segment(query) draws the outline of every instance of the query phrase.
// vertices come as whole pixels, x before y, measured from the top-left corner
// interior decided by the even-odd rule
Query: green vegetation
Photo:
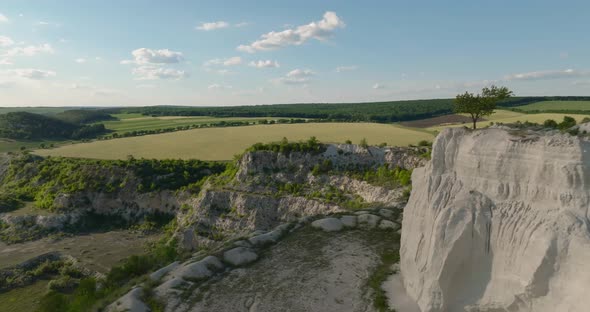
[[[325,146],[319,143],[319,142],[315,136],[311,136],[307,141],[303,142],[289,142],[285,136],[279,143],[270,143],[266,144],[262,143],[256,143],[246,150],[246,152],[259,151],[270,151],[283,154],[288,155],[292,152],[297,152],[317,154],[322,152],[325,150]]]
[[[0,305],[3,311],[34,311],[40,307],[40,300],[46,292],[48,281],[46,280],[40,280],[33,284],[22,288],[17,288],[7,292],[0,293]]]
[[[562,101],[543,101],[526,105],[520,106],[513,108],[513,110],[521,112],[530,113],[546,112],[559,113],[578,113],[582,114],[590,112],[590,100],[582,101],[569,101],[566,100]]]
[[[422,119],[449,114],[453,111],[453,99],[433,99],[431,100],[421,100],[378,102],[326,104],[284,104],[228,107],[195,107],[163,106],[130,108],[112,109],[110,113],[127,113],[142,114],[148,116],[204,116],[227,117],[272,117],[307,118],[322,119],[326,121],[353,122],[363,121],[368,122],[378,122],[383,123]],[[499,105],[505,107],[510,107],[528,104],[545,100],[558,100],[563,99],[584,100],[589,98],[581,97],[519,97],[502,101]]]
[[[74,109],[70,110],[67,110],[63,112],[55,114],[54,117],[63,121],[73,124],[83,124],[92,123],[100,121],[111,120],[115,119],[114,117],[107,113],[101,110],[83,109]]]
[[[4,194],[0,193],[0,213],[12,211],[20,208],[24,206],[24,203],[13,196],[8,194]]]
[[[350,177],[364,181],[371,184],[392,189],[402,186],[409,186],[411,183],[411,177],[412,171],[404,169],[399,167],[391,168],[388,164],[384,164],[375,169],[364,168],[347,171],[346,175]]]
[[[94,137],[105,132],[104,125],[99,124],[84,126],[69,123],[55,118],[42,115],[24,112],[14,112],[0,115],[0,137],[4,138],[25,140],[48,139],[81,139]]]
[[[92,277],[82,279],[74,291],[69,294],[52,289],[41,298],[41,304],[37,311],[42,312],[77,312],[90,311],[101,308],[106,304],[120,296],[132,285],[136,283],[139,278],[155,269],[166,265],[176,260],[180,257],[176,250],[176,242],[170,240],[171,235],[175,227],[175,223],[171,222],[167,227],[165,236],[157,242],[152,245],[148,253],[141,255],[135,255],[126,259],[119,265],[113,267],[103,280]]]
[[[468,114],[472,120],[473,124],[473,129],[476,129],[476,123],[481,118],[493,114],[498,102],[507,99],[511,97],[513,93],[505,87],[500,87],[492,86],[489,88],[483,88],[481,94],[474,95],[474,94],[467,92],[457,95],[455,100],[453,109],[455,113]]]
[[[390,250],[388,249],[383,252],[381,256],[381,262],[369,278],[368,285],[373,290],[373,303],[378,312],[396,312],[389,307],[387,296],[382,288],[382,285],[388,277],[395,273],[392,268],[393,264],[398,263],[400,258],[398,250]]]
[[[29,201],[34,200],[37,207],[43,209],[54,210],[54,199],[60,194],[74,194],[88,191],[109,193],[118,192],[122,190],[145,192],[167,189],[176,190],[193,184],[212,174],[224,172],[226,165],[221,163],[205,162],[197,160],[164,160],[130,159],[117,161],[76,159],[55,157],[43,158],[25,154],[21,156],[16,156],[11,159],[9,167],[0,187],[0,193],[6,198],[10,198]],[[130,185],[136,189],[129,189]]]
[[[342,143],[348,140],[359,143],[362,138],[366,138],[370,142],[385,142],[391,146],[406,146],[410,144],[415,144],[421,140],[433,140],[432,132],[417,130],[391,125],[371,123],[311,123],[309,124],[289,124],[259,125],[244,127],[204,128],[147,136],[65,145],[52,149],[36,150],[35,154],[44,155],[101,159],[126,159],[129,154],[138,157],[166,159],[171,158],[214,160],[231,160],[233,155],[240,153],[257,142],[279,142],[285,136],[290,143],[305,140],[312,136],[316,136],[319,141],[329,143]]]

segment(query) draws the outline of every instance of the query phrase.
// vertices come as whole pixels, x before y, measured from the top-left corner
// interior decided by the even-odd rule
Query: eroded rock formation
[[[536,311],[589,311],[590,301],[587,291],[590,282],[590,270],[587,264],[590,257],[590,144],[588,140],[565,134],[512,133],[501,129],[474,131],[463,129],[447,129],[439,135],[433,147],[431,163],[412,172],[413,192],[404,212],[401,249],[401,268],[407,293],[415,299],[423,312],[446,311]]]

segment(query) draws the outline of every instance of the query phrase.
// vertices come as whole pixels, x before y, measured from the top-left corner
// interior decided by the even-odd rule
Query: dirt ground
[[[328,312],[359,311],[367,312],[376,310],[373,304],[372,290],[368,285],[368,279],[380,261],[380,255],[384,250],[398,248],[398,244],[390,232],[377,231],[371,232],[356,230],[334,233],[325,233],[318,230],[307,229],[290,236],[261,254],[261,259],[248,267],[234,270],[216,280],[206,283],[190,293],[187,300],[183,300],[184,304],[176,307],[166,306],[169,311],[213,312],[218,311],[272,312],[279,311],[317,311]]]
[[[114,265],[124,258],[134,254],[139,254],[143,252],[148,241],[156,239],[158,236],[148,236],[126,231],[109,231],[111,232],[95,233],[84,235],[78,235],[59,239],[45,238],[36,241],[7,245],[0,242],[0,269],[17,264],[31,258],[48,252],[59,251],[72,256],[79,260],[83,266],[98,272],[105,273]]]

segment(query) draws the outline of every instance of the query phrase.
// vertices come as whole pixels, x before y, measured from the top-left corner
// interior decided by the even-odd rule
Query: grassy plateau
[[[178,158],[187,159],[194,158],[204,160],[228,160],[248,147],[258,142],[267,142],[280,141],[284,136],[291,141],[305,140],[312,136],[316,136],[321,142],[335,142],[342,143],[348,140],[358,144],[363,138],[367,139],[369,144],[379,144],[384,142],[390,145],[403,145],[414,144],[422,140],[433,140],[433,135],[429,132],[402,127],[394,125],[370,123],[311,123],[309,124],[282,124],[239,127],[213,128],[198,129],[153,135],[66,145],[53,149],[39,150],[34,153],[42,155],[105,159],[123,159],[130,155],[139,158]]]

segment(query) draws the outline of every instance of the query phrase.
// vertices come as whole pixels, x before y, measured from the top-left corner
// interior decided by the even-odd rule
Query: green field
[[[197,116],[183,117],[185,116],[167,116],[155,117],[145,116],[138,114],[117,114],[112,115],[120,120],[99,122],[104,124],[106,128],[114,131],[117,133],[145,130],[150,130],[170,128],[175,128],[181,126],[186,126],[215,123],[236,121],[247,122],[256,122],[263,119],[274,120],[281,119],[281,117],[257,117],[253,118],[243,117],[219,117]]]
[[[590,111],[590,101],[543,101],[527,105],[515,107],[515,108],[526,112],[531,111],[563,111],[567,110],[578,111]]]
[[[312,123],[310,124],[290,124],[260,125],[240,127],[210,128],[198,129],[153,135],[66,145],[53,149],[35,151],[38,155],[43,155],[105,159],[123,159],[130,155],[139,158],[173,158],[211,160],[230,160],[234,155],[242,152],[247,148],[257,142],[269,142],[278,141],[285,137],[292,141],[305,140],[312,136],[316,136],[321,142],[344,142],[349,139],[358,144],[365,137],[369,144],[378,144],[384,142],[390,145],[404,146],[410,144],[414,144],[422,140],[433,140],[432,133],[392,125],[371,123]]]
[[[574,118],[579,122],[586,117],[590,117],[590,111],[588,115],[576,114],[548,113],[528,114],[504,110],[496,110],[496,112],[490,116],[485,117],[486,121],[478,122],[478,128],[489,126],[491,122],[498,123],[513,123],[519,121],[523,122],[527,121],[541,124],[548,119],[552,119],[558,122],[562,121],[564,116],[570,116]],[[440,131],[445,128],[464,126],[471,127],[471,123],[467,123],[463,124],[452,124],[441,126],[435,126],[426,129],[433,131]]]

